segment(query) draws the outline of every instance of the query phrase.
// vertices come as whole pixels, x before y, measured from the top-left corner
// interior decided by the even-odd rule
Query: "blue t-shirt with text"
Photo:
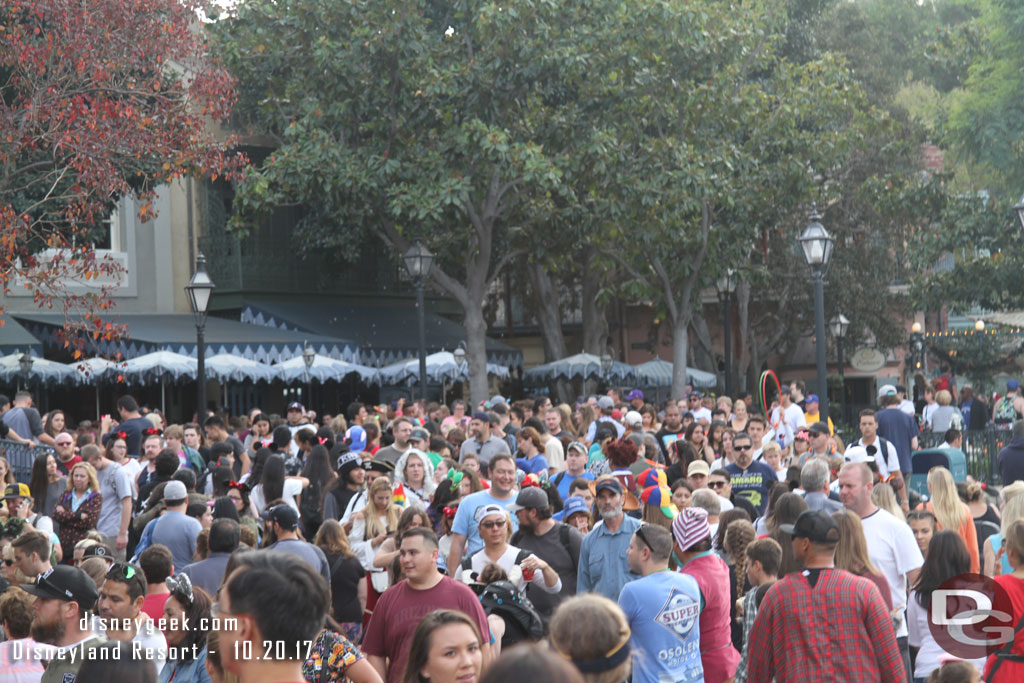
[[[770,489],[779,480],[773,468],[763,462],[752,462],[746,470],[741,469],[736,463],[727,464],[724,469],[730,474],[732,491],[735,495],[744,497],[757,508],[759,514],[764,515]]]

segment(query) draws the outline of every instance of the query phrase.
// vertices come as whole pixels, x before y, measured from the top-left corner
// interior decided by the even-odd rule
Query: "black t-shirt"
[[[358,583],[366,574],[361,565],[360,561],[354,556],[345,558],[338,554],[328,554],[326,559],[330,568],[333,617],[340,623],[362,622],[363,616],[358,597]]]

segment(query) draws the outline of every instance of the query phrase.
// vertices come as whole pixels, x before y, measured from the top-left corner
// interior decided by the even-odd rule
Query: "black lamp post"
[[[843,351],[843,344],[850,322],[841,312],[834,317],[830,323],[831,330],[836,342],[837,351],[838,369],[840,377],[840,416],[845,422],[845,375]]]
[[[197,332],[197,421],[201,428],[205,421],[206,413],[206,387],[204,330],[210,299],[215,287],[206,270],[206,260],[202,253],[197,255],[195,271],[186,289]]]
[[[734,271],[730,268],[723,277],[719,278],[716,284],[722,308],[724,365],[724,389],[726,395],[732,396],[731,345],[731,315],[730,310],[731,296],[735,289]]]
[[[308,409],[310,407],[311,401],[310,370],[314,362],[316,354],[312,347],[309,345],[308,341],[304,341],[304,347],[301,355],[305,366],[304,375],[304,379],[306,386],[306,397],[304,401]]]
[[[23,377],[25,391],[29,389],[30,377],[31,370],[35,361],[27,351],[20,356],[18,363],[20,371]]]
[[[424,289],[432,267],[434,256],[421,242],[417,241],[406,251],[403,257],[404,265],[416,289],[417,299],[417,310],[419,341],[419,372],[420,396],[425,401],[427,396],[426,347],[425,332]]]
[[[817,371],[817,381],[820,393],[820,419],[825,422],[828,417],[828,401],[826,374],[824,294],[823,296],[823,280],[830,261],[834,245],[834,241],[820,222],[821,218],[817,211],[816,205],[813,205],[809,223],[799,239],[806,261],[810,267],[814,286]]]

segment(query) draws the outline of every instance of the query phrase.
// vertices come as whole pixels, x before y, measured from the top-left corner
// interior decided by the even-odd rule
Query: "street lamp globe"
[[[716,286],[719,293],[724,294],[730,294],[734,292],[736,285],[734,277],[735,273],[733,269],[728,269],[726,273],[716,281]]]
[[[307,340],[304,344],[304,348],[301,355],[306,368],[311,368],[314,362],[316,354],[313,348],[309,344]]]
[[[18,361],[21,373],[26,377],[30,374],[34,363],[34,359],[29,353],[25,352],[20,357]]]
[[[602,355],[600,360],[602,372],[606,377],[612,366],[613,361],[612,356],[607,353]]]
[[[983,319],[978,319],[974,325],[974,329],[978,332],[983,332],[985,328],[985,323]]]
[[[834,240],[820,223],[821,217],[815,205],[810,216],[810,222],[799,239],[806,261],[813,271],[820,272],[827,270],[831,257],[834,245]]]
[[[922,327],[920,323],[915,321],[912,325],[912,326],[911,330],[913,334],[920,334],[922,331]]]
[[[421,242],[417,241],[407,250],[403,256],[403,260],[405,268],[410,277],[414,281],[422,281],[428,276],[433,264],[434,256]]]
[[[208,274],[206,268],[206,260],[203,254],[199,253],[196,260],[196,269],[189,283],[185,288],[196,326],[204,326],[210,299],[215,286]]]
[[[466,351],[463,345],[461,343],[453,352],[454,359],[457,365],[461,366],[465,361],[466,355]]]
[[[843,314],[839,313],[834,317],[830,323],[831,330],[834,337],[838,339],[842,339],[845,338],[850,322]]]

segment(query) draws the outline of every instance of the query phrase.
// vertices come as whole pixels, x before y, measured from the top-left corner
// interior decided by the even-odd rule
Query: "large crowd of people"
[[[0,683],[96,681],[284,683],[334,681],[406,683],[546,680],[595,682],[981,681],[1024,681],[1024,403],[1013,380],[1005,398],[966,417],[946,387],[929,387],[916,406],[898,386],[881,386],[877,409],[860,411],[857,434],[843,439],[818,413],[818,398],[794,380],[765,411],[746,395],[717,397],[696,392],[654,406],[638,388],[558,404],[543,396],[512,400],[497,395],[477,405],[403,401],[377,406],[351,403],[343,415],[318,415],[293,402],[281,417],[255,408],[247,415],[212,414],[177,424],[126,395],[118,399],[115,414],[73,426],[60,409],[40,416],[27,392],[0,398],[0,437],[42,446],[26,481],[17,481],[9,462],[1,456]],[[951,449],[981,412],[1014,434],[996,465],[1004,478],[999,492],[936,465],[927,475],[925,494],[910,484],[921,430],[939,431]],[[951,648],[936,627],[935,605],[948,606],[947,582],[967,577],[999,588],[1015,632],[970,654]]]

